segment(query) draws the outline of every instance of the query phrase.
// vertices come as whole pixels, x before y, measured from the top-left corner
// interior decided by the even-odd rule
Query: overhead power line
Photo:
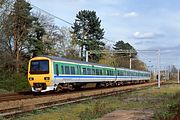
[[[113,43],[115,42],[104,37],[104,41],[105,40],[109,42]]]
[[[51,16],[64,22],[70,25],[74,25],[72,23],[68,22],[68,21],[54,15],[36,6],[32,4],[31,3],[32,6],[41,11],[42,11],[47,14]]]
[[[30,5],[37,9],[55,18],[66,23],[70,25],[74,25],[68,21],[64,19],[54,15],[49,12],[38,7],[32,4]],[[104,41],[105,40],[109,42],[113,43],[115,42],[104,37]]]

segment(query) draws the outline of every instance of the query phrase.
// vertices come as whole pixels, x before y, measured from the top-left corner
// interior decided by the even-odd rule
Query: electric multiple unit
[[[121,84],[127,82],[135,82],[144,81],[146,82],[150,80],[150,73],[146,71],[141,71],[122,68],[117,68],[99,64],[86,62],[79,61],[66,59],[59,57],[45,56],[47,57],[36,57],[32,58],[29,62],[28,71],[28,80],[32,88],[33,93],[34,92],[44,92],[56,90],[61,90],[67,88],[77,88],[87,84],[88,83],[96,83],[98,87],[99,86],[104,86]]]

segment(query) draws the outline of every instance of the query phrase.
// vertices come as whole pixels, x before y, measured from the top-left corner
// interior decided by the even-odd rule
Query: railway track
[[[117,87],[101,89],[81,91],[77,91],[68,93],[58,94],[53,94],[36,96],[32,95],[26,95],[25,94],[26,98],[22,96],[22,99],[19,98],[15,100],[11,99],[11,101],[1,101],[0,104],[0,116],[2,116],[6,117],[23,113],[35,110],[43,109],[55,106],[59,106],[61,105],[73,103],[87,100],[92,99],[100,98],[101,97],[113,95],[121,93],[125,93],[137,90],[142,89],[145,87],[156,85],[158,83],[147,83],[145,84],[141,84],[129,86]],[[0,98],[2,97],[1,95]]]
[[[67,94],[67,91],[63,91],[60,93],[51,92],[45,93],[34,93],[30,91],[26,91],[26,92],[13,93],[7,94],[0,94],[0,103],[3,102],[13,101],[17,100],[28,99],[41,97],[50,96],[48,95],[54,96],[52,95],[56,96],[58,93],[58,95],[61,94],[61,95],[63,94]],[[92,90],[105,89],[109,89],[107,88],[81,88],[83,89],[71,91],[71,93],[73,93],[80,92],[81,90],[85,91]],[[126,86],[129,84],[121,86],[122,87]]]
[[[18,93],[13,93],[15,94],[0,94],[0,102],[9,101],[17,100],[29,98],[34,96],[33,95],[29,95],[31,94],[27,95]]]
[[[0,94],[0,103],[2,102],[6,102],[19,100],[28,99],[41,97],[45,97],[50,95],[53,96],[65,94],[68,94],[68,92],[64,91],[60,92],[62,93],[51,92],[47,93],[40,93],[26,92],[18,93],[4,94]],[[96,88],[95,88],[91,88],[87,89],[80,89],[84,91],[93,90],[91,89],[96,90]],[[74,91],[76,90],[70,92],[71,93],[75,93],[81,91],[79,90]],[[97,88],[100,89],[102,88]]]

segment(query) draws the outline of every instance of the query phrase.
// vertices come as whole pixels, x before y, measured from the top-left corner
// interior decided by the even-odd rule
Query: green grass
[[[79,103],[61,106],[62,107],[54,107],[50,109],[41,110],[39,111],[35,111],[31,113],[20,116],[17,118],[12,118],[10,119],[27,120],[35,119],[38,120],[50,120],[48,119],[55,120],[89,120],[98,118],[104,115],[105,114],[118,109],[125,110],[150,110],[154,111],[155,115],[154,113],[153,119],[157,120],[160,119],[165,119],[163,120],[169,119],[173,117],[178,105],[180,102],[180,85],[176,84],[172,84],[168,85],[165,85],[161,86],[161,90],[156,87],[150,87],[142,90],[131,92],[129,93],[116,95],[102,98],[101,99],[91,100]]]

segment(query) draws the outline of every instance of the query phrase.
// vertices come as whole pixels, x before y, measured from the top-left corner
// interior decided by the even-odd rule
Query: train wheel
[[[101,88],[102,87],[101,83],[96,83],[96,88]]]
[[[63,86],[59,84],[56,89],[56,92],[60,92],[63,91]]]

